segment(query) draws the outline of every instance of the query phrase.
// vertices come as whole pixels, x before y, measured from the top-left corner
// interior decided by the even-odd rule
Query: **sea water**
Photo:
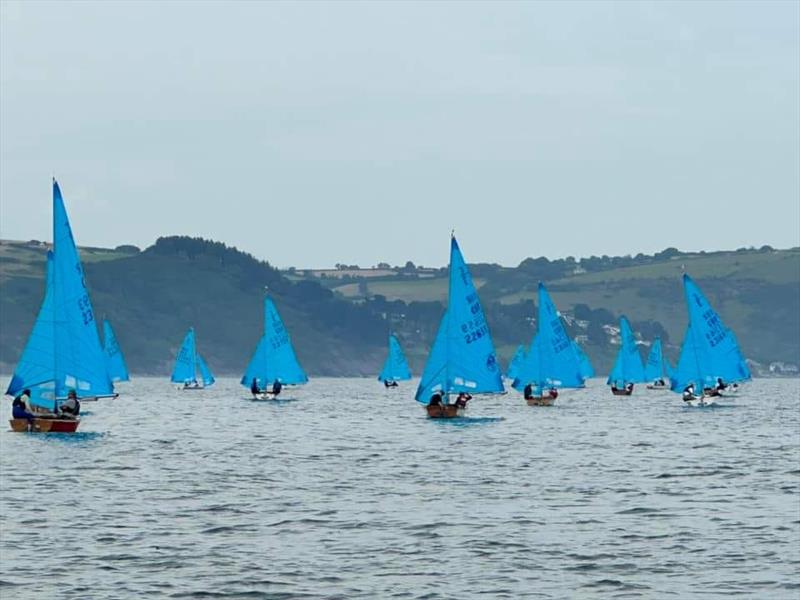
[[[584,390],[564,391],[553,408],[527,406],[517,393],[471,401],[467,420],[430,421],[414,398],[414,382],[389,390],[368,379],[314,379],[304,388],[286,389],[281,402],[253,402],[234,379],[221,379],[207,391],[177,391],[165,379],[139,378],[119,386],[120,398],[84,404],[85,415],[76,435],[16,434],[7,429],[10,401],[3,401],[0,434],[0,597],[7,599],[78,598],[666,598],[796,598],[800,592],[800,380],[757,380],[715,408],[687,409],[677,394],[638,387],[631,398],[613,397],[599,379]]]

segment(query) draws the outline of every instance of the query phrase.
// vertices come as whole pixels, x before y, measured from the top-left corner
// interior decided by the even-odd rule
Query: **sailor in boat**
[[[717,380],[716,389],[719,393],[720,392],[724,391],[728,387],[724,382],[721,377],[718,377]]]
[[[555,387],[551,387],[548,393],[550,397],[550,398],[555,399],[558,397],[558,392],[556,388]]]
[[[464,392],[460,392],[456,399],[455,404],[457,409],[465,409],[468,401],[472,399],[472,396]]]
[[[254,397],[258,397],[261,393],[261,391],[258,385],[257,377],[256,379],[255,376],[252,380],[251,384],[250,389],[251,392]]]
[[[71,418],[73,419],[78,417],[80,413],[80,403],[77,397],[75,390],[70,390],[66,401],[58,407],[60,417]]]
[[[523,392],[524,398],[525,400],[529,400],[533,399],[534,395],[533,394],[533,387],[531,383],[528,383],[524,388]]]
[[[682,393],[682,398],[684,402],[688,402],[692,401],[696,399],[695,394],[695,390],[694,383],[690,383],[684,389]]]
[[[275,379],[272,386],[271,392],[273,396],[278,396],[282,390],[282,386],[281,382],[277,379]]]
[[[441,392],[436,391],[431,397],[428,406],[431,407],[437,407],[435,406],[442,407],[442,396]]]
[[[398,383],[396,381],[392,380],[384,380],[384,384],[386,388],[391,388],[398,387]]]
[[[36,416],[33,412],[30,402],[30,389],[24,389],[21,393],[14,398],[12,404],[12,419],[24,419],[31,423]]]
[[[193,379],[192,381],[185,381],[184,384],[184,389],[195,389],[199,388],[199,384],[197,380]]]

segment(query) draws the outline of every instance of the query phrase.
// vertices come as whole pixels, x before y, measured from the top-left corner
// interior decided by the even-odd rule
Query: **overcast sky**
[[[189,234],[227,242],[281,267],[389,263],[446,264],[450,229],[454,228],[467,260],[515,265],[526,256],[560,257],[651,252],[672,246],[691,251],[768,244],[780,247],[800,245],[800,2],[766,2],[360,3],[192,2],[21,3],[2,1],[0,33],[0,236],[9,239],[51,239],[50,176],[59,178],[78,242],[83,245],[150,244],[161,235]]]

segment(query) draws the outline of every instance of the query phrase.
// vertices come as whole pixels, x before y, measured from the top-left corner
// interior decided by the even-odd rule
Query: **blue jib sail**
[[[648,381],[655,381],[663,378],[664,374],[662,347],[660,337],[656,337],[650,350],[645,368],[645,376]]]
[[[581,375],[585,380],[595,376],[595,372],[588,356],[576,341],[572,341],[572,345],[579,362]]]
[[[271,298],[266,297],[264,301],[264,332],[241,380],[241,384],[246,387],[250,387],[255,379],[259,388],[264,389],[273,384],[277,380],[283,384],[296,385],[307,383],[308,378],[297,359],[288,333],[274,303]]]
[[[195,334],[193,328],[190,328],[184,338],[182,344],[176,357],[175,365],[171,377],[171,382],[181,384],[196,382],[196,373],[197,357],[195,341]]]
[[[199,369],[202,379],[204,386],[207,387],[211,386],[216,381],[212,373],[202,355],[197,354],[197,365]]]
[[[390,334],[389,339],[389,349],[387,357],[382,370],[378,377],[378,381],[395,381],[411,379],[411,373],[399,342],[394,334]]]
[[[31,390],[31,403],[37,406],[52,410],[55,405],[54,365],[55,361],[53,297],[53,253],[49,251],[47,257],[45,295],[36,320],[20,359],[16,367],[6,394],[16,396],[26,389]]]
[[[470,274],[456,240],[452,236],[450,258],[448,306],[415,397],[420,402],[427,403],[434,391],[480,393],[498,393],[504,391],[501,374],[486,319]]]
[[[517,377],[519,370],[520,366],[524,360],[526,354],[524,345],[519,345],[516,350],[509,364],[506,375],[509,379],[513,380]]]
[[[644,369],[634,335],[626,317],[622,316],[620,319],[620,329],[621,345],[612,370],[607,380],[607,385],[616,384],[617,387],[621,387],[629,383],[640,383],[646,381]]]
[[[719,378],[725,383],[739,382],[749,380],[751,375],[733,332],[725,326],[698,287],[688,275],[684,274],[683,278],[684,288],[689,317],[689,323],[679,363],[676,369],[676,381],[671,389],[682,391],[681,381],[687,379],[695,383],[697,387],[715,387]],[[694,358],[694,366],[690,364],[689,358]],[[688,357],[684,361],[684,353]]]
[[[561,318],[544,285],[540,282],[538,288],[538,330],[530,351],[520,368],[519,373],[513,384],[514,389],[521,390],[529,383],[539,387],[579,388],[584,386],[584,378],[581,373],[579,360],[571,341],[564,328]]]
[[[106,366],[108,374],[113,382],[120,382],[129,381],[129,376],[127,367],[125,361],[113,330],[108,320],[103,319],[104,339],[104,351],[106,359]]]

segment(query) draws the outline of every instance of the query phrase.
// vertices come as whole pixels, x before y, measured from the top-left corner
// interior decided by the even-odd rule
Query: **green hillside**
[[[268,285],[290,331],[301,362],[312,375],[376,375],[385,354],[386,335],[391,328],[400,337],[415,373],[420,372],[442,314],[447,285],[444,269],[417,271],[412,267],[347,271],[339,278],[324,278],[307,271],[279,272],[267,263],[222,244],[197,239],[172,237],[162,239],[142,252],[128,245],[116,249],[82,248],[81,253],[97,317],[106,315],[113,323],[132,372],[167,375],[184,332],[190,325],[196,328],[199,347],[217,374],[240,374],[261,333],[263,287]],[[800,249],[776,250],[768,248],[688,255],[671,248],[653,256],[569,258],[551,261],[542,257],[527,259],[514,268],[482,264],[471,265],[501,360],[506,362],[518,344],[529,342],[535,329],[535,291],[538,280],[545,281],[566,319],[570,333],[582,342],[600,374],[609,368],[615,349],[614,327],[620,314],[628,316],[645,347],[655,335],[663,336],[667,353],[674,361],[687,322],[680,276],[684,269],[695,278],[728,325],[735,329],[746,356],[764,365],[777,361],[800,365]],[[29,332],[41,300],[46,247],[38,243],[4,242],[0,244],[0,368],[12,370]]]

